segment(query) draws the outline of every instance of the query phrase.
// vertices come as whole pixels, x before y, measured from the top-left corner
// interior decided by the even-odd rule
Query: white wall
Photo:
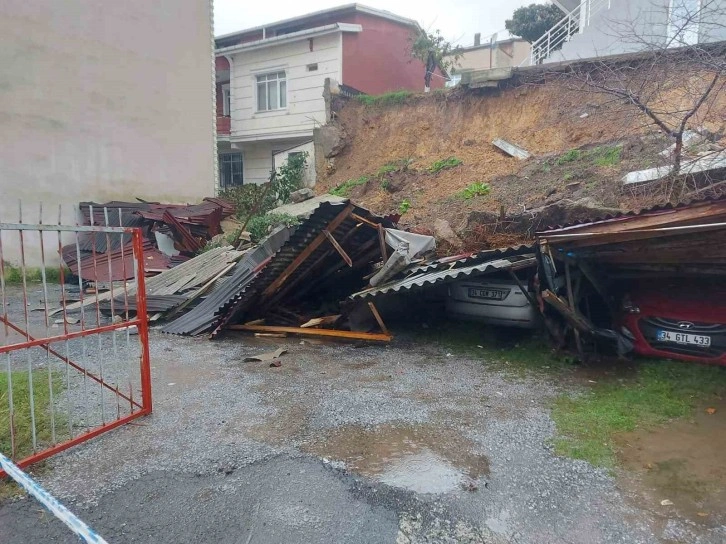
[[[308,169],[312,171],[306,175],[305,182],[307,186],[313,186],[315,181],[313,144],[306,139],[301,141],[287,140],[262,141],[239,144],[243,155],[243,176],[244,184],[260,184],[269,181],[271,171],[273,167],[273,152],[275,152],[276,167],[282,166],[289,152],[296,151],[305,151],[309,152],[308,163]]]
[[[257,141],[261,139],[278,138],[312,137],[312,132],[316,123],[325,124],[325,105],[323,97],[324,78],[340,80],[342,61],[342,44],[340,32],[313,38],[313,51],[309,51],[309,42],[307,38],[292,43],[276,45],[251,51],[232,54],[231,83],[232,102],[231,123],[231,141]],[[287,107],[282,110],[267,112],[257,112],[256,75],[283,70],[287,73]],[[307,64],[318,64],[318,71],[307,71]]]
[[[57,222],[58,203],[63,205],[65,222],[75,222],[77,201],[132,200],[136,197],[169,202],[195,202],[213,193],[215,169],[212,78],[211,3],[205,0],[124,0],[120,2],[99,2],[95,0],[1,0],[0,9],[0,221],[16,221],[18,198],[34,211],[28,220],[37,221],[37,203],[42,200],[48,213],[47,221]],[[7,244],[4,257],[12,260]]]

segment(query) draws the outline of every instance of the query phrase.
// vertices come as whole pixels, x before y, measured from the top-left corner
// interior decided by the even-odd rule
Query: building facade
[[[323,94],[326,79],[364,93],[375,94],[404,89],[423,90],[425,66],[410,56],[410,40],[419,27],[415,21],[357,4],[351,4],[216,38],[218,140],[221,188],[248,183],[263,183],[269,180],[271,171],[282,165],[290,153],[309,153],[307,184],[314,185],[313,129],[328,122]],[[442,88],[445,78],[438,72],[431,83],[433,87]]]
[[[581,0],[577,2],[560,0],[555,2],[565,13],[563,20],[547,34],[532,45],[532,64],[573,60],[637,52],[668,47],[678,47],[726,40],[726,0]]]
[[[86,0],[3,0],[0,4],[0,190],[0,222],[17,222],[19,200],[23,201],[26,222],[37,222],[39,202],[43,202],[46,222],[57,223],[60,203],[63,223],[76,224],[78,201],[145,200],[179,203],[194,202],[213,194],[216,170],[213,101],[213,47],[211,2],[195,0],[125,0],[121,2],[90,2]]]
[[[455,64],[451,72],[448,86],[453,86],[457,84],[463,73],[481,70],[516,67],[527,61],[530,54],[530,44],[526,40],[514,37],[503,40],[492,39],[482,43],[480,34],[476,34],[474,38],[474,45],[457,49],[458,56],[457,60],[451,59]]]

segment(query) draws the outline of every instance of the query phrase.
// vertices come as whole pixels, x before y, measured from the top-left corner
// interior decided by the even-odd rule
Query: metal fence
[[[0,223],[0,337],[0,451],[20,466],[31,464],[151,412],[152,405],[142,237],[140,229],[108,226],[71,226],[22,223],[22,211],[19,223]],[[74,255],[75,268],[68,269],[60,258],[61,254]],[[110,223],[108,212],[104,211],[106,225]],[[90,270],[95,281],[86,279]]]

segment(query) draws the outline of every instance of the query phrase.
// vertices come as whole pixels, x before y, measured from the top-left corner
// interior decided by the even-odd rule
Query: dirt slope
[[[626,172],[666,162],[659,154],[670,142],[649,127],[646,119],[635,110],[623,113],[622,104],[615,110],[596,95],[568,91],[562,82],[530,85],[495,92],[479,93],[459,90],[408,97],[404,103],[390,106],[367,106],[350,99],[338,112],[338,122],[346,133],[347,147],[319,172],[317,192],[326,192],[350,180],[361,180],[344,193],[378,213],[390,213],[410,204],[402,223],[430,230],[435,218],[444,217],[460,233],[471,224],[471,213],[480,211],[515,213],[566,198],[575,199],[589,198],[592,203],[625,209],[643,207],[674,195],[622,193],[620,179]],[[726,131],[726,99],[719,95],[705,116],[695,116],[693,126],[705,126],[716,134]],[[534,156],[526,162],[510,157],[490,145],[494,138],[502,138],[526,148]],[[490,194],[466,199],[460,193],[471,183],[490,183]],[[463,162],[458,166],[433,173],[428,170],[434,162],[453,156]],[[584,148],[580,153],[567,152],[577,148]]]

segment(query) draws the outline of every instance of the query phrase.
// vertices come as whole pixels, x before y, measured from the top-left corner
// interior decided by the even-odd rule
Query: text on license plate
[[[657,330],[657,337],[658,341],[671,342],[673,343],[693,345],[705,347],[710,347],[711,343],[711,338],[708,336],[685,333],[680,333],[662,330]]]
[[[508,291],[500,289],[482,288],[468,288],[468,296],[472,298],[478,298],[494,300],[502,300],[508,295]]]

